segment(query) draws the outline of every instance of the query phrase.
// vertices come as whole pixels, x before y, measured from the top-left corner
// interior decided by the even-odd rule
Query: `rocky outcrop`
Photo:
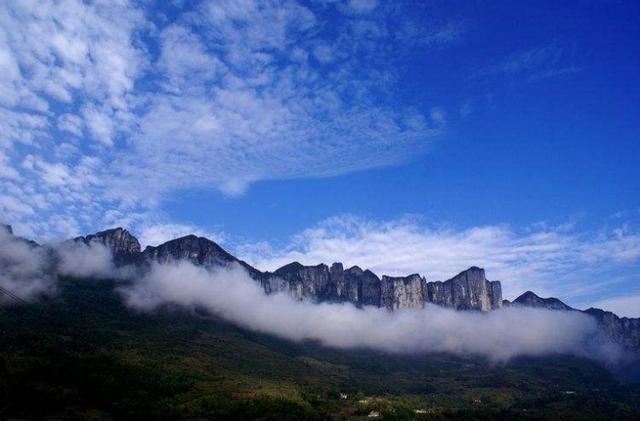
[[[550,309],[553,310],[565,310],[563,311],[575,310],[558,299],[553,297],[547,298],[542,298],[530,291],[527,291],[514,300],[513,303],[515,305],[520,305],[529,307]]]
[[[17,241],[25,244],[32,248],[38,248],[41,246],[37,242],[21,237],[15,235],[11,225],[5,224],[0,223],[0,234],[2,234],[5,240],[13,241]]]
[[[324,301],[336,296],[336,290],[335,279],[330,282],[330,271],[327,265],[321,264],[314,266],[304,266],[297,262],[292,263],[280,268],[272,274],[285,281],[294,297],[301,299],[306,298],[319,301]]]
[[[427,283],[427,301],[434,304],[458,310],[474,310],[487,311],[502,307],[502,298],[501,285],[499,281],[489,281],[486,279],[484,269],[476,267],[472,267],[467,270],[444,282],[437,281]]]
[[[297,262],[293,262],[265,275],[265,288],[266,292],[289,290],[297,299],[309,299],[313,301],[351,302],[357,305],[380,305],[380,279],[370,271],[364,271],[356,266],[344,270],[342,263],[333,263],[331,268],[324,264],[313,266],[305,266]]]
[[[350,285],[356,285],[357,291],[357,301],[351,301],[361,305],[369,305],[378,307],[381,306],[381,286],[379,277],[369,270],[363,270],[357,266],[353,266],[345,271],[345,275],[350,281]]]
[[[104,244],[112,253],[116,262],[125,263],[129,263],[133,261],[140,252],[141,248],[139,241],[125,229],[118,227],[119,228],[110,229],[103,231],[84,237],[78,237],[72,240],[78,242],[82,242],[88,245],[94,243]]]
[[[397,277],[383,276],[381,280],[381,289],[380,306],[392,310],[407,308],[420,308],[424,307],[425,301],[425,295],[424,295],[426,280],[417,274],[413,274],[405,277]]]
[[[351,302],[357,305],[372,305],[393,310],[407,308],[422,308],[427,302],[454,309],[487,311],[502,307],[501,283],[486,280],[483,269],[473,267],[444,282],[428,282],[418,274],[401,277],[384,276],[380,279],[370,271],[364,271],[357,266],[344,270],[342,264],[334,263],[330,268],[326,265],[308,266],[295,262],[283,267],[268,275],[269,279],[265,286],[266,292],[288,290],[299,299],[310,299],[314,301]]]
[[[614,313],[595,308],[590,308],[582,312],[590,315],[596,319],[608,337],[618,343],[620,343],[629,348],[633,349],[640,350],[640,318],[635,318],[619,317]]]

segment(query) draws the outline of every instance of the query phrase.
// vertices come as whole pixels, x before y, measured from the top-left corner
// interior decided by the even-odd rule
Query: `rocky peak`
[[[143,252],[144,259],[163,263],[180,260],[188,260],[195,264],[208,266],[217,265],[225,266],[232,262],[238,261],[237,259],[228,253],[214,242],[204,237],[198,237],[194,235],[188,235],[183,237],[168,241],[158,246],[147,246]]]
[[[265,287],[266,291],[278,291],[284,289],[289,291],[296,297],[300,299],[309,299],[313,301],[351,302],[357,305],[380,305],[380,279],[370,271],[363,271],[358,267],[352,267],[346,270],[340,262],[333,263],[330,267],[324,264],[313,266],[305,266],[296,261],[276,270],[267,280]]]
[[[266,275],[245,262],[236,258],[213,241],[206,238],[191,234],[186,236],[169,241],[157,246],[147,246],[141,256],[142,260],[146,262],[166,263],[182,260],[187,260],[194,264],[209,267],[228,267],[233,264],[237,264],[244,268],[252,278],[262,281]]]
[[[363,270],[358,266],[353,266],[345,270],[346,273],[350,273],[356,275],[363,274]]]
[[[383,275],[381,281],[381,305],[391,310],[405,308],[418,308],[423,307],[425,302],[424,295],[426,280],[416,273],[405,277],[392,277]]]
[[[279,275],[281,276],[286,275],[292,273],[296,273],[306,267],[302,265],[302,264],[296,261],[295,261],[288,264],[277,269],[274,273],[275,275]]]
[[[558,299],[553,297],[547,298],[542,298],[537,295],[531,291],[527,291],[514,300],[513,304],[530,307],[538,308],[542,308],[554,310],[563,310],[567,311],[573,309]]]
[[[118,227],[117,228],[105,230],[85,237],[78,237],[73,240],[83,242],[88,245],[92,243],[97,243],[105,245],[112,253],[117,260],[127,257],[131,257],[140,253],[140,249],[141,249],[139,241],[125,229]]]
[[[342,273],[344,272],[344,268],[342,263],[338,262],[334,262],[331,266],[330,269],[331,273]]]

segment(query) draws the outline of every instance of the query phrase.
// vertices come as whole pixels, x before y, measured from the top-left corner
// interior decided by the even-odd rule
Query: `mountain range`
[[[499,363],[474,354],[439,352],[390,353],[371,348],[338,348],[313,340],[292,340],[250,328],[205,308],[168,304],[148,313],[129,306],[119,290],[136,285],[144,285],[147,274],[177,269],[183,273],[201,273],[200,268],[242,267],[266,293],[285,290],[304,302],[349,302],[369,313],[390,318],[420,315],[422,324],[431,312],[473,323],[525,314],[563,319],[550,312],[515,311],[500,308],[515,306],[542,308],[560,312],[579,312],[554,298],[542,298],[529,291],[512,301],[502,300],[500,282],[487,281],[483,269],[473,267],[444,282],[427,282],[420,274],[401,277],[380,276],[357,267],[345,269],[341,264],[306,266],[294,262],[272,272],[258,270],[204,237],[186,236],[143,250],[138,240],[122,227],[68,240],[64,245],[45,246],[14,236],[7,225],[4,241],[23,243],[20,247],[5,247],[10,260],[11,250],[31,250],[23,255],[39,259],[55,274],[55,294],[44,294],[26,304],[0,306],[0,419],[236,419],[295,420],[368,419],[370,413],[380,413],[379,419],[491,419],[636,419],[640,411],[640,377],[636,362],[608,368],[594,360],[571,354],[555,353],[518,357]],[[121,270],[104,272],[127,276],[83,275],[64,272],[55,260],[71,249],[80,267],[87,249],[75,245],[104,244]],[[603,310],[590,309],[583,312],[598,320],[603,332],[628,348],[638,350],[638,319],[621,318]],[[299,307],[314,312],[346,309],[352,316],[360,311],[349,307],[303,304]],[[525,322],[515,326],[535,346],[536,326]],[[480,324],[462,327],[480,342],[487,331]],[[0,287],[0,300],[22,301],[7,286]],[[486,339],[494,348],[510,346],[500,334]],[[167,266],[153,265],[183,260],[191,262],[197,267]],[[93,249],[91,257],[109,257],[101,247]],[[459,324],[445,326],[457,339]],[[458,313],[437,311],[436,305],[457,309]],[[428,306],[427,310],[410,314],[410,308]],[[0,279],[6,274],[0,258]],[[255,286],[243,275],[242,284]],[[169,277],[170,282],[180,282],[180,278]]]
[[[117,265],[131,264],[140,266],[184,260],[208,268],[240,266],[255,280],[259,283],[267,294],[286,291],[299,300],[308,300],[314,302],[349,302],[359,307],[366,306],[383,307],[391,311],[409,308],[421,308],[429,303],[457,310],[472,310],[486,312],[506,306],[520,306],[552,310],[582,312],[596,319],[603,332],[612,340],[633,351],[640,351],[640,318],[619,317],[614,313],[595,308],[580,310],[571,307],[556,298],[542,298],[531,291],[527,291],[512,301],[502,299],[501,281],[487,281],[484,269],[472,266],[446,281],[427,281],[424,276],[413,274],[405,276],[379,276],[369,270],[355,266],[345,269],[341,263],[306,266],[294,261],[272,272],[262,271],[237,258],[209,239],[192,235],[171,240],[157,246],[147,246],[143,251],[138,239],[125,229],[119,227],[76,238],[67,241],[87,244],[98,243],[110,250]],[[22,239],[34,247],[40,246],[33,241]],[[4,225],[5,229],[12,234],[11,226]]]

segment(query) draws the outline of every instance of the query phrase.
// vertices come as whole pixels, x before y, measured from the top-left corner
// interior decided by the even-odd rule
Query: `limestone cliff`
[[[383,275],[381,281],[381,289],[380,306],[391,310],[407,308],[419,308],[424,307],[425,301],[424,291],[426,282],[424,278],[417,274],[413,274],[405,277],[392,277]]]
[[[471,267],[452,278],[444,282],[437,281],[427,283],[427,288],[426,301],[438,305],[459,310],[476,310],[487,311],[502,307],[502,298],[501,285],[499,281],[495,281],[491,282],[486,279],[484,269],[476,267]]]

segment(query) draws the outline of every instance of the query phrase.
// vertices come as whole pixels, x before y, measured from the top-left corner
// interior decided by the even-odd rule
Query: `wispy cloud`
[[[566,48],[555,43],[537,47],[513,53],[500,62],[477,69],[473,76],[487,78],[501,78],[511,83],[525,83],[538,81],[544,79],[562,76],[578,72],[580,68],[574,64],[570,54]]]
[[[606,279],[616,278],[611,273],[637,268],[640,261],[640,234],[629,229],[623,231],[611,230],[586,233],[577,231],[571,226],[536,226],[525,229],[516,229],[506,225],[493,225],[459,229],[449,226],[433,226],[410,218],[381,222],[372,221],[352,216],[342,216],[329,219],[295,236],[288,245],[281,249],[274,249],[267,242],[238,247],[237,253],[258,267],[272,270],[292,261],[313,264],[341,261],[347,266],[358,265],[380,274],[405,275],[418,272],[433,280],[445,280],[470,266],[480,266],[486,268],[489,279],[502,281],[505,296],[511,299],[527,290],[533,290],[544,296],[556,296],[572,303],[583,302],[594,294],[611,295]],[[637,282],[637,277],[619,281],[627,285]]]

